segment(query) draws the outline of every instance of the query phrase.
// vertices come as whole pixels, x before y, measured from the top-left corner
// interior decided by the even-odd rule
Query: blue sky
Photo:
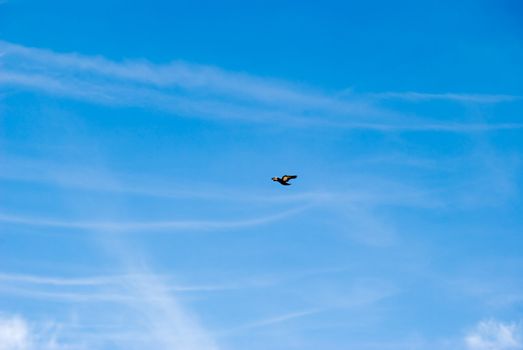
[[[523,101],[523,6],[517,1],[328,1],[303,3],[283,1],[197,1],[86,1],[0,1],[0,350],[103,349],[251,350],[308,349],[400,350],[407,349],[496,350],[523,349],[523,203],[522,199]],[[292,186],[282,187],[269,179],[288,173],[299,174]]]

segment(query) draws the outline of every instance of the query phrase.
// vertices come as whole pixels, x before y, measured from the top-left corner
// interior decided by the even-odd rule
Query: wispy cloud
[[[517,324],[513,323],[508,324],[492,320],[488,320],[486,321],[481,321],[465,338],[465,342],[467,349],[474,350],[510,350],[523,349],[523,344],[521,338],[521,329]]]
[[[36,275],[16,274],[0,273],[0,281],[7,282],[17,282],[40,285],[61,286],[95,286],[113,284],[122,280],[126,276],[100,276],[96,277],[74,278],[55,277]]]
[[[156,174],[146,174],[138,175],[128,174],[108,173],[98,167],[72,166],[65,166],[55,162],[13,157],[1,157],[0,168],[0,179],[39,183],[66,188],[122,194],[174,199],[189,199],[206,201],[235,202],[244,202],[261,204],[278,203],[298,203],[302,205],[343,204],[347,205],[356,204],[379,205],[410,205],[426,207],[440,206],[442,202],[442,196],[435,187],[428,190],[388,179],[365,176],[360,178],[346,179],[352,184],[342,191],[325,188],[308,190],[297,193],[275,193],[267,194],[241,188],[237,186],[231,187],[218,186],[207,183],[184,182],[179,179],[162,178]],[[55,226],[78,226],[86,223],[54,223]],[[191,222],[185,222],[185,226],[191,226]],[[12,217],[13,221],[23,221]],[[183,225],[180,221],[177,225]]]
[[[127,324],[108,325],[108,330],[102,330],[102,341],[82,324],[77,325],[73,322],[67,322],[59,335],[72,340],[71,344],[59,343],[53,328],[34,325],[19,317],[0,318],[0,350],[49,350],[86,348],[91,349],[110,344],[112,348],[123,349],[131,349],[150,348],[166,350],[174,349],[187,350],[213,350],[218,349],[216,342],[202,326],[193,314],[183,307],[175,295],[178,291],[172,289],[164,278],[146,270],[142,262],[139,268],[129,269],[138,273],[129,274],[124,277],[117,293],[105,291],[95,292],[87,290],[69,292],[60,290],[56,291],[48,291],[37,288],[11,288],[17,298],[27,297],[63,303],[108,303],[112,307],[116,304],[125,311],[134,315]],[[92,278],[82,281],[31,276],[14,276],[19,280],[41,283],[50,283],[54,286],[69,287],[77,282],[91,284],[105,283],[105,278]],[[96,319],[96,325],[104,324],[104,317]],[[0,293],[6,292],[5,284],[1,284]]]
[[[128,293],[127,286],[137,279],[144,278],[150,278],[150,276],[137,276],[126,278],[125,283],[111,284],[102,285],[88,288],[70,288],[71,284],[44,286],[46,287],[14,284],[11,282],[4,282],[0,287],[0,295],[13,297],[17,299],[53,301],[67,305],[71,303],[97,304],[99,303],[115,305],[127,305],[131,303],[137,303],[141,301],[139,296],[133,295]],[[220,292],[237,289],[241,287],[237,285],[175,285],[164,281],[164,288],[167,293],[197,293]],[[150,298],[153,299],[160,299],[166,296],[158,295]],[[153,277],[161,279],[158,275]]]
[[[48,286],[55,287],[101,287],[122,286],[130,280],[141,276],[127,275],[111,275],[103,276],[81,277],[63,277],[21,274],[4,273],[0,273],[0,280],[4,283],[13,283]],[[169,283],[169,290],[178,292],[193,291],[211,291],[233,289],[238,287],[238,284],[202,285],[184,285]],[[156,276],[166,279],[171,278],[168,276]]]
[[[317,126],[372,130],[384,132],[397,131],[419,131],[470,132],[522,128],[523,123],[475,124],[456,122],[443,123],[414,116],[406,116],[392,110],[388,110],[369,102],[367,97],[355,95],[350,98],[341,98],[313,89],[282,81],[256,77],[247,74],[230,72],[214,67],[178,62],[162,65],[141,61],[115,62],[102,57],[93,57],[76,54],[66,54],[26,47],[0,41],[0,49],[4,54],[1,60],[0,84],[39,91],[58,96],[102,104],[153,108],[180,116],[251,122],[269,122],[298,127]],[[483,101],[488,100],[486,96],[446,94],[445,98]],[[409,93],[409,99],[439,98],[437,94],[423,94]],[[504,95],[492,95],[489,100],[496,101],[510,98]],[[392,93],[383,96],[395,97]]]
[[[115,304],[122,304],[140,301],[135,297],[133,297],[121,292],[109,291],[69,291],[53,290],[33,289],[25,287],[7,286],[0,286],[0,294],[14,296],[19,299],[53,301],[65,304],[76,303],[85,303],[94,304],[98,303]]]
[[[324,311],[328,309],[317,308],[304,310],[291,312],[283,314],[252,322],[218,333],[220,335],[224,336],[233,334],[242,331],[257,328],[269,326],[291,321],[297,319],[304,318]]]
[[[33,182],[68,188],[90,190],[144,196],[178,199],[187,199],[212,200],[244,202],[294,202],[299,201],[316,202],[334,197],[332,193],[314,191],[296,194],[276,194],[268,195],[229,187],[221,187],[207,183],[198,182],[182,183],[181,179],[161,178],[156,175],[155,181],[151,181],[152,174],[146,174],[138,175],[113,173],[109,174],[98,168],[79,166],[65,166],[56,162],[3,156],[0,163],[0,179],[27,182]],[[148,181],[142,180],[144,176]]]
[[[115,62],[99,57],[90,57],[73,54],[62,54],[0,42],[0,49],[6,54],[2,61],[4,68],[0,76],[0,83],[34,89],[62,96],[106,104],[156,107],[162,110],[185,116],[194,116],[224,119],[240,119],[248,121],[275,121],[308,124],[326,123],[320,119],[312,120],[303,117],[302,112],[313,112],[348,113],[368,116],[385,112],[361,102],[355,103],[337,100],[287,83],[254,77],[244,74],[226,72],[217,68],[177,62],[166,65],[156,65],[142,61]]]
[[[197,220],[160,221],[140,222],[128,222],[130,221],[114,222],[80,221],[71,221],[56,219],[47,219],[8,215],[0,213],[0,222],[12,224],[74,229],[95,231],[116,232],[122,232],[152,230],[157,230],[161,231],[170,230],[210,230],[231,229],[262,225],[277,221],[305,210],[311,206],[303,206],[275,214],[262,217],[239,220],[221,221]]]
[[[169,292],[162,280],[150,273],[148,274],[144,272],[139,275],[129,283],[129,289],[130,293],[140,298],[141,302],[130,305],[131,307],[139,310],[144,317],[142,325],[147,333],[152,335],[152,338],[158,349],[202,350],[211,350],[218,349],[217,343],[205,329],[200,324],[193,315],[183,308],[174,295]]]
[[[381,93],[374,93],[364,94],[367,96],[374,99],[393,99],[411,101],[415,102],[418,101],[449,101],[467,103],[490,104],[506,102],[511,102],[521,100],[522,96],[499,94],[476,94],[454,93],[432,93],[410,92],[383,92]]]
[[[312,296],[299,293],[300,298],[307,302],[309,306],[297,311],[292,311],[266,317],[239,325],[216,333],[218,336],[233,336],[252,329],[276,326],[281,328],[283,323],[291,322],[321,314],[343,310],[355,310],[362,307],[367,308],[378,303],[382,300],[400,292],[397,288],[382,282],[361,280],[356,282],[353,286],[342,293],[331,290],[326,293],[318,291]],[[337,270],[330,270],[317,273],[331,273]],[[303,274],[304,277],[309,274]]]

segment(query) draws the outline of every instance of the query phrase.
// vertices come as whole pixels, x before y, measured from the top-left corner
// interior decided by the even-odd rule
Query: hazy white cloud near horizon
[[[493,320],[488,320],[486,321],[481,321],[473,331],[472,331],[466,336],[465,341],[467,345],[467,349],[476,350],[494,350],[517,349],[522,349],[523,345],[521,342],[521,329],[520,325],[513,323],[507,324]]]

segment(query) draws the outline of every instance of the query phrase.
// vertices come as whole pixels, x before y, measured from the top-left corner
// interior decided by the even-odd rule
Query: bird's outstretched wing
[[[295,175],[285,175],[282,177],[282,181],[286,182],[292,179],[294,179],[298,177]]]

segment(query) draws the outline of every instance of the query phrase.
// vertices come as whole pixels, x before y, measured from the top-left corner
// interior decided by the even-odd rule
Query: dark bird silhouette
[[[275,177],[273,177],[272,180],[275,181],[279,182],[282,185],[284,185],[287,186],[292,184],[288,183],[289,180],[297,178],[297,176],[295,175],[285,175],[281,177],[283,178]]]

